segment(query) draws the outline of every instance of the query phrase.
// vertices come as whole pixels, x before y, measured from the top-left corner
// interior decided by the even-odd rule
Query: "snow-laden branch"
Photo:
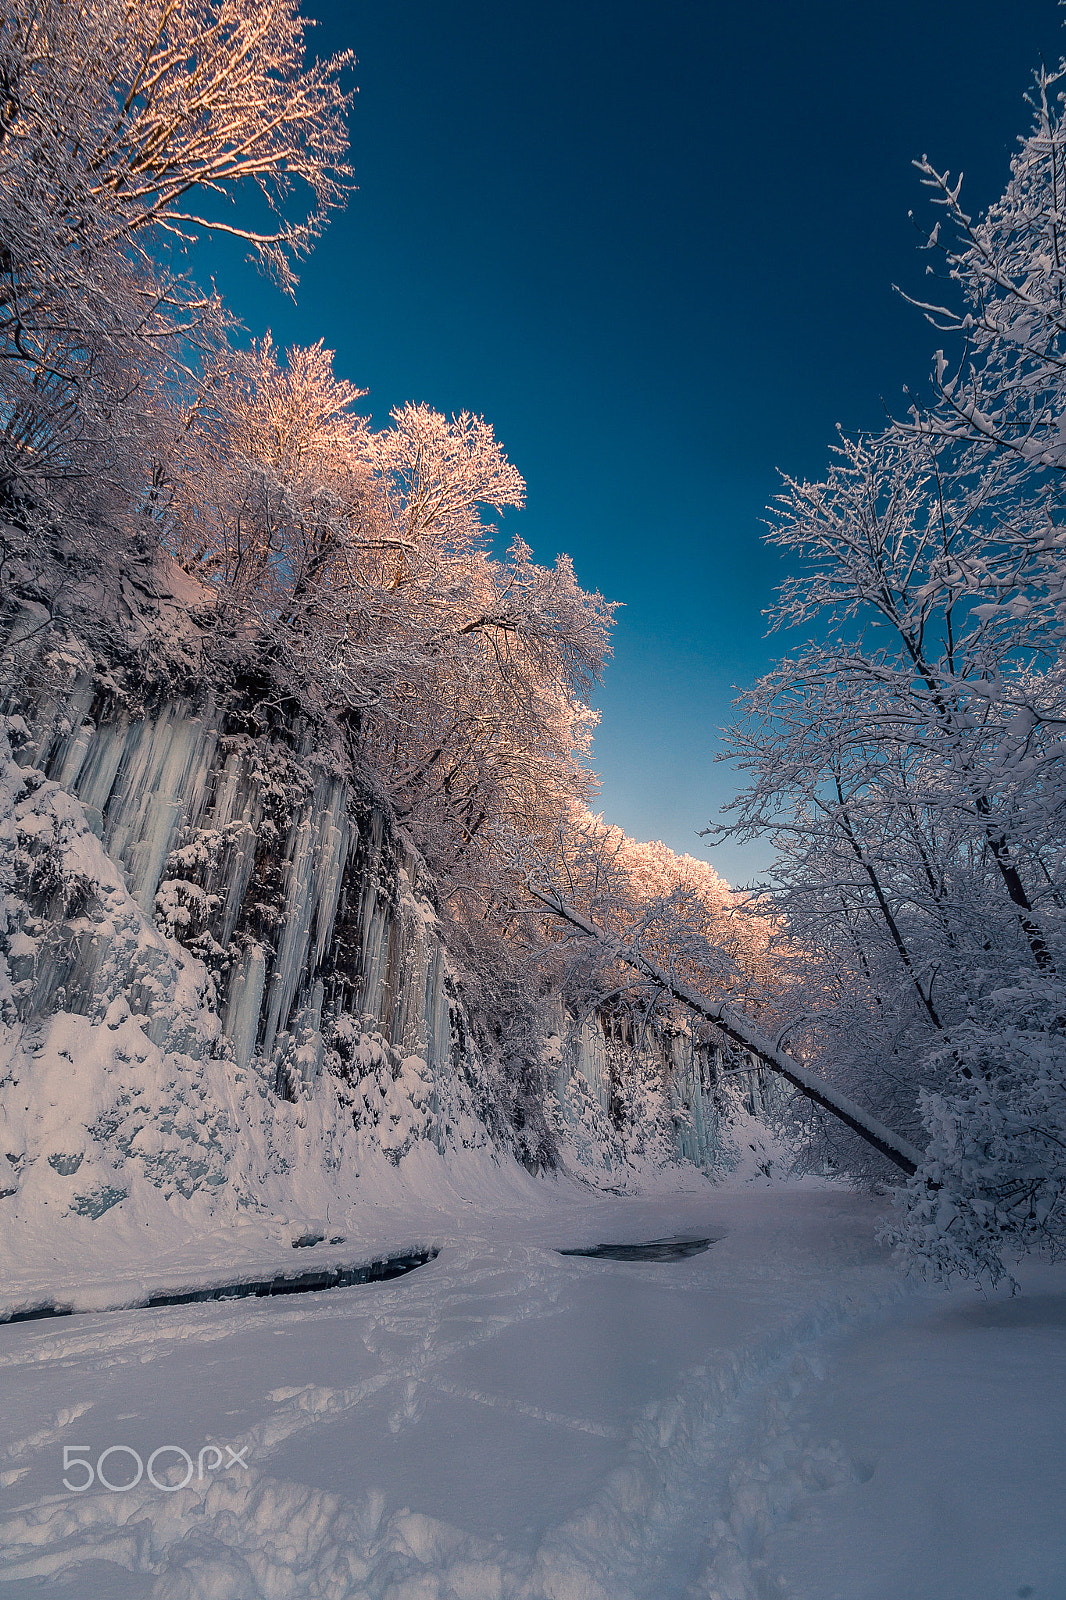
[[[907,1175],[913,1176],[924,1158],[918,1149],[774,1043],[744,1015],[724,1001],[712,1001],[680,981],[639,952],[616,945],[602,929],[553,891],[542,890],[527,881],[528,892],[539,902],[582,933],[611,948],[614,957],[650,977],[682,1003],[719,1028],[729,1038],[755,1054],[765,1066],[790,1082],[802,1095],[837,1118]]]

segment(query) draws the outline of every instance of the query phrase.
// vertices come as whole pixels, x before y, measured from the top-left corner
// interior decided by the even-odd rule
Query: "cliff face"
[[[241,1071],[256,1062],[279,1093],[294,1102],[321,1077],[326,1039],[345,1060],[356,1025],[401,1055],[422,1057],[438,1089],[434,1099],[442,1112],[457,1064],[458,1027],[433,913],[422,892],[420,862],[388,835],[382,813],[358,801],[346,781],[313,762],[304,749],[224,731],[217,711],[177,700],[148,717],[110,715],[84,674],[78,673],[65,704],[34,707],[18,761],[40,770],[80,803],[88,826],[123,876],[130,896],[141,911],[200,958],[212,974],[223,1034]],[[32,1000],[35,1015],[48,1013],[57,984],[77,994],[76,1010],[90,1002],[97,976],[91,956],[84,956],[76,976],[58,964],[39,974]],[[438,1143],[446,1127],[437,1119]]]
[[[157,695],[152,704],[132,702],[81,645],[38,626],[30,607],[8,629],[2,849],[6,928],[4,1127],[5,1204],[51,1206],[80,1216],[98,1217],[147,1183],[166,1204],[265,1206],[309,1184],[320,1201],[357,1178],[370,1156],[398,1163],[420,1143],[440,1152],[509,1142],[493,1104],[500,1069],[471,1042],[420,859],[297,727],[249,728],[205,694]],[[687,1159],[709,1170],[721,1158],[716,1060],[686,1035],[652,1031],[640,1042],[595,1017],[578,1027],[552,1006],[546,1007],[539,1108],[566,1166],[618,1183],[636,1166]]]

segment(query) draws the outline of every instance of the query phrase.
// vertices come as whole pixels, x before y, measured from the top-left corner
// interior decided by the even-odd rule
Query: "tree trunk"
[[[907,1175],[913,1175],[922,1161],[922,1152],[775,1044],[744,1015],[725,1002],[712,1001],[676,980],[644,956],[615,948],[600,928],[557,895],[539,890],[527,883],[529,893],[552,912],[608,948],[616,958],[651,977],[678,1000],[718,1027],[727,1037],[751,1051],[771,1070],[788,1080],[806,1098],[831,1113]]]

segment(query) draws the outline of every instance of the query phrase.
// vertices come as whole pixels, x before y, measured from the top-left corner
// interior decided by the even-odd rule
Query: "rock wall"
[[[45,646],[10,654],[37,621],[28,607],[8,629],[8,675],[3,706],[17,764],[70,798],[82,823],[49,821],[55,835],[81,827],[93,835],[143,921],[102,914],[101,867],[83,873],[88,914],[70,899],[78,868],[66,864],[63,885],[31,895],[10,956],[15,1008],[23,1025],[41,1024],[58,1013],[100,1021],[119,991],[153,1043],[198,1058],[205,1050],[305,1116],[308,1102],[338,1094],[342,1110],[394,1160],[424,1137],[444,1153],[453,1143],[482,1139],[491,1077],[469,1041],[422,863],[298,727],[265,732],[244,726],[203,692],[132,704],[81,647],[44,629]],[[550,1003],[545,1012],[545,1051],[554,1064],[554,1090],[547,1118],[558,1134],[563,1162],[594,1176],[641,1164],[684,1159],[710,1171],[723,1160],[721,1057],[682,1030],[651,1029],[638,1040],[620,1019],[590,1017],[577,1024]],[[203,1002],[217,1023],[173,1037],[174,1015],[158,994],[174,991],[178,948],[204,966]],[[144,928],[158,931],[171,956],[157,952]]]
[[[326,1041],[350,1042],[354,1024],[403,1057],[421,1057],[433,1078],[435,1110],[446,1106],[461,1032],[447,978],[447,963],[416,855],[389,836],[382,813],[359,800],[346,780],[312,757],[305,742],[279,743],[229,730],[217,706],[179,698],[144,716],[121,709],[85,665],[71,661],[70,685],[61,693],[24,682],[8,693],[4,710],[13,723],[15,759],[73,795],[137,905],[202,959],[213,974],[224,1034],[241,1069],[256,1062],[290,1098],[321,1076]],[[53,954],[39,969],[23,1017],[49,1015],[62,989],[65,1009],[89,1010],[104,951]]]
[[[565,1141],[585,1169],[611,1173],[645,1160],[658,1165],[671,1161],[687,1161],[710,1174],[730,1168],[736,1157],[733,1125],[738,1113],[756,1117],[765,1110],[766,1076],[753,1059],[728,1054],[720,1044],[702,1040],[687,1027],[658,1022],[644,1028],[628,1014],[593,1013],[579,1022],[567,1017],[557,1002],[548,1024],[555,1062],[554,1095]]]

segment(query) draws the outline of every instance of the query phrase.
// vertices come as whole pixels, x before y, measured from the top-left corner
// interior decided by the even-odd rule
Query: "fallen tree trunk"
[[[527,881],[527,888],[534,898],[572,926],[609,948],[616,958],[653,979],[678,1000],[719,1028],[724,1035],[752,1052],[767,1068],[783,1077],[808,1099],[832,1114],[908,1176],[913,1175],[923,1159],[920,1150],[779,1047],[740,1012],[727,1003],[710,1000],[674,978],[643,955],[617,946],[599,927],[558,895],[538,889]]]

